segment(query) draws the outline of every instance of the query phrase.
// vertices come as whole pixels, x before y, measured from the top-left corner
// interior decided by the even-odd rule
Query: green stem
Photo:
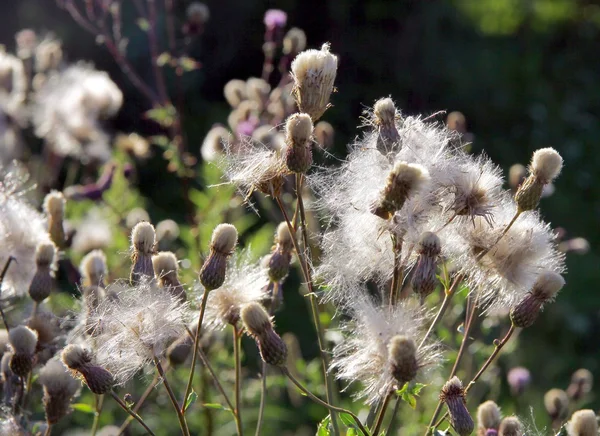
[[[95,436],[98,428],[100,416],[102,411],[103,405],[104,395],[98,395],[94,394],[95,402],[95,411],[93,423],[90,433],[91,436]]]
[[[298,381],[291,373],[288,368],[282,366],[281,370],[301,391],[305,393],[307,397],[314,401],[316,403],[328,409],[332,412],[336,411],[335,412],[347,414],[352,417],[358,427],[364,436],[369,436],[371,435],[368,431],[363,425],[358,417],[352,412],[348,410],[338,407],[332,405],[320,399],[313,394]]]
[[[194,340],[194,347],[191,367],[190,369],[188,381],[184,396],[182,401],[181,412],[184,413],[186,412],[186,405],[189,394],[190,395],[192,388],[194,374],[198,355],[200,334],[201,334],[201,329],[206,307],[208,295],[211,289],[205,288],[202,299],[199,317],[196,329]]]
[[[159,381],[160,375],[157,373],[154,377],[153,381],[151,382],[135,405],[132,411],[136,412],[139,410],[154,388],[155,388]],[[123,423],[119,429],[119,434],[123,434],[126,429],[134,418],[130,415]],[[167,368],[164,369],[167,371]]]
[[[126,405],[114,392],[115,391],[110,391],[111,395],[119,405],[122,408],[141,424],[148,433],[152,436],[156,436],[139,415]]]
[[[241,355],[240,350],[241,334],[237,327],[234,324],[233,329],[234,352],[235,370],[235,409],[236,425],[238,436],[242,436],[243,434],[241,411],[242,404],[241,403]]]
[[[387,435],[391,435],[391,430],[395,427],[397,419],[397,415],[399,410],[401,401],[400,398],[396,398],[395,406],[394,407],[390,421],[385,434]]]
[[[373,436],[377,436],[381,429],[385,415],[386,410],[393,395],[395,391],[389,391],[385,397],[378,415],[372,432]]]
[[[44,436],[51,436],[52,430],[52,424],[48,423],[46,425],[46,429],[44,433]]]
[[[176,412],[182,432],[183,436],[190,436],[189,430],[184,414],[180,409],[176,398],[172,389],[171,388],[163,368],[158,358],[155,355],[154,362],[156,367],[163,381],[166,390]]]
[[[261,392],[259,409],[257,425],[255,433],[255,436],[260,436],[260,431],[261,431],[264,414],[264,410],[267,391],[267,385],[266,381],[267,375],[267,364],[263,361],[262,366]]]

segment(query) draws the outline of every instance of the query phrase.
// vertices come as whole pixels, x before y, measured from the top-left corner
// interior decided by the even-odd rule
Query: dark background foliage
[[[207,1],[212,15],[201,39],[190,48],[190,55],[202,63],[202,69],[185,77],[185,124],[190,151],[197,155],[203,137],[214,122],[225,122],[229,110],[222,96],[223,85],[230,79],[260,75],[262,65],[263,15],[268,8],[278,7],[288,12],[288,24],[306,30],[309,48],[330,40],[333,52],[340,56],[337,89],[332,99],[334,106],[325,116],[336,128],[335,154],[343,158],[345,145],[358,134],[359,114],[379,97],[391,95],[404,113],[430,114],[440,110],[461,110],[467,117],[469,130],[475,134],[474,152],[484,151],[507,171],[514,162],[527,163],[533,150],[551,145],[561,152],[566,166],[556,185],[556,194],[542,202],[541,213],[554,226],[566,229],[568,237],[583,236],[590,242],[590,254],[569,256],[567,283],[556,304],[548,308],[535,328],[522,332],[519,350],[510,357],[510,365],[522,364],[532,369],[534,382],[540,391],[556,386],[564,388],[572,371],[584,366],[600,377],[599,359],[600,305],[599,281],[600,203],[599,181],[600,93],[598,50],[600,39],[600,6],[591,0],[454,0],[440,1],[286,0],[278,2],[239,0]],[[155,128],[141,118],[147,103],[133,90],[108,53],[51,0],[7,0],[0,2],[0,42],[13,50],[15,33],[24,27],[55,33],[62,41],[69,60],[91,60],[99,69],[106,70],[125,92],[125,104],[114,124],[114,129],[152,134]],[[141,173],[141,190],[151,196],[156,217],[183,213],[173,176],[156,177],[156,173],[164,174],[164,161],[157,157]],[[150,74],[148,50],[144,36],[132,20],[129,3],[124,1],[125,33],[130,39],[127,56],[143,75]],[[186,2],[177,1],[178,17],[184,18]]]

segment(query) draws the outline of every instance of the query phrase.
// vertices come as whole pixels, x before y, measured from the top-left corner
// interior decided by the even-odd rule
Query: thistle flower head
[[[347,334],[343,341],[334,348],[331,368],[336,372],[336,377],[351,383],[360,382],[363,388],[357,393],[357,397],[366,397],[368,403],[371,404],[382,398],[394,387],[400,388],[406,382],[414,379],[418,372],[424,368],[432,366],[440,360],[437,346],[427,342],[417,350],[415,345],[421,342],[425,318],[422,311],[411,302],[404,302],[397,305],[391,310],[387,307],[379,307],[365,297],[351,305],[352,319],[342,327]]]
[[[314,128],[314,137],[317,142],[321,148],[326,150],[331,148],[334,144],[334,138],[335,132],[333,126],[329,122],[323,121],[319,121]]]
[[[567,425],[567,431],[569,436],[597,436],[598,432],[598,422],[597,417],[593,410],[587,409],[579,410],[574,413]]]
[[[175,297],[181,299],[182,302],[186,300],[185,290],[179,280],[178,273],[178,261],[175,253],[162,251],[152,257],[152,262],[156,278],[160,286],[168,291]]]
[[[239,104],[247,98],[247,93],[246,82],[242,80],[237,79],[233,79],[226,83],[224,90],[224,94],[225,98],[232,108],[235,108],[239,106]]]
[[[92,362],[92,357],[89,351],[82,347],[74,344],[70,344],[65,347],[61,353],[61,357],[62,361],[68,368],[76,370]]]
[[[59,191],[52,191],[45,196],[43,207],[46,214],[57,219],[62,219],[64,215],[64,211],[66,202],[64,195]]]
[[[237,243],[238,234],[236,228],[231,224],[219,224],[213,231],[211,239],[211,249],[221,254],[227,255],[232,253]]]
[[[508,373],[507,378],[508,384],[510,385],[511,391],[513,395],[518,395],[522,394],[531,381],[531,376],[530,372],[527,368],[523,367],[516,367],[511,369]]]
[[[548,391],[544,396],[544,405],[549,416],[554,420],[562,420],[567,416],[569,403],[569,399],[565,391],[555,388]]]
[[[283,42],[283,53],[286,55],[294,55],[304,50],[306,46],[306,36],[305,32],[301,29],[294,27],[288,30],[284,37]]]
[[[329,44],[324,44],[320,50],[313,49],[304,51],[297,55],[291,64],[292,76],[294,83],[293,93],[300,111],[309,115],[315,123],[320,118],[330,105],[329,101],[337,71],[337,58],[329,52]]]
[[[274,330],[272,321],[265,309],[261,304],[252,301],[241,308],[240,317],[247,333],[254,338],[259,350],[262,360],[270,365],[279,366],[284,366],[287,359],[287,347],[285,343],[281,338]]]
[[[592,391],[593,384],[593,375],[588,369],[582,368],[574,372],[572,375],[570,384],[567,390],[567,393],[570,398],[576,401],[580,399],[585,395]]]
[[[38,336],[36,332],[28,327],[21,325],[10,329],[9,334],[9,342],[13,351],[17,354],[26,354],[30,355],[34,354],[38,340]]]
[[[562,168],[563,160],[559,153],[554,148],[543,148],[535,151],[532,157],[530,168],[531,173],[535,175],[543,184],[547,184],[554,180],[559,174]]]
[[[293,241],[286,222],[282,222],[278,226],[276,231],[274,240],[275,244],[268,259],[268,272],[270,280],[275,283],[280,281],[287,277],[291,260],[291,255],[293,248]]]
[[[101,395],[111,390],[115,383],[115,381],[111,373],[103,367],[96,365],[93,361],[93,357],[89,351],[78,345],[71,344],[66,346],[61,353],[61,361],[70,369],[81,376],[90,390],[97,395]]]
[[[38,267],[44,267],[49,268],[54,262],[57,250],[55,245],[51,242],[45,242],[39,244],[36,249],[35,256],[35,261]]]
[[[273,328],[273,324],[271,318],[266,311],[266,309],[259,303],[253,302],[243,306],[240,315],[241,319],[248,334],[254,337],[260,337],[267,333],[271,329]]]
[[[285,157],[287,166],[290,171],[296,173],[305,173],[312,166],[312,140],[313,124],[309,115],[302,113],[292,114],[287,120],[286,125],[286,153]]]
[[[477,419],[478,427],[485,430],[489,429],[493,429],[498,430],[500,426],[501,418],[502,418],[500,409],[497,404],[493,401],[489,400],[479,405],[477,412]]]
[[[376,102],[373,108],[375,119],[375,123],[382,125],[392,125],[395,123],[397,114],[396,107],[392,99],[388,97],[380,99]]]
[[[135,252],[139,252],[145,255],[149,255],[153,254],[156,242],[155,239],[155,230],[153,225],[148,222],[139,222],[133,227],[131,235],[132,250]]]
[[[105,277],[107,272],[106,256],[102,250],[92,250],[82,258],[80,265],[80,272],[82,276],[84,286],[103,286]]]
[[[68,413],[71,399],[75,395],[79,388],[80,384],[70,373],[65,367],[61,361],[55,359],[51,360],[41,369],[38,381],[44,386],[44,396],[43,400],[46,414],[46,419],[49,424],[53,424],[57,422]]]
[[[564,286],[565,282],[560,274],[550,271],[542,271],[539,275],[530,293],[525,296],[522,300],[511,308],[510,317],[513,324],[517,327],[528,327],[533,324],[544,304],[553,300],[558,291]]]
[[[474,428],[474,422],[466,407],[465,394],[461,381],[455,376],[453,378],[446,382],[442,389],[440,396],[440,400],[444,402],[448,408],[451,425],[460,436],[466,436],[471,434]]]
[[[214,229],[211,240],[210,253],[204,263],[200,272],[200,281],[204,287],[213,290],[219,288],[224,282],[226,277],[227,261],[227,257],[231,255],[237,243],[237,230],[232,224],[220,224]]]
[[[516,416],[511,416],[509,417],[505,417],[502,421],[500,425],[499,432],[499,436],[524,436],[524,431],[523,426],[520,421]]]

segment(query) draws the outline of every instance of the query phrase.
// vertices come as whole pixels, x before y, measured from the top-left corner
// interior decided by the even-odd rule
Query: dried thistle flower
[[[510,315],[511,320],[514,326],[523,328],[531,326],[535,321],[540,311],[543,307],[545,303],[552,301],[560,290],[564,286],[565,282],[563,278],[560,274],[550,271],[543,271],[538,277],[530,292],[521,301],[511,308]]]
[[[159,222],[156,227],[156,238],[158,242],[158,247],[160,251],[168,251],[172,244],[178,237],[180,233],[179,225],[173,220],[169,219]]]
[[[104,281],[107,271],[106,256],[102,250],[92,250],[82,258],[80,265],[80,271],[82,278],[82,285],[85,287],[96,286],[105,287],[105,281]]]
[[[584,397],[587,394],[592,391],[593,383],[593,375],[588,369],[582,368],[575,371],[572,375],[570,384],[567,390],[567,394],[572,400],[577,401]]]
[[[313,124],[309,115],[302,113],[298,113],[290,116],[286,122],[286,153],[285,158],[287,167],[291,172],[298,173],[306,173],[312,164],[312,140]]]
[[[502,421],[500,425],[499,432],[499,436],[523,436],[524,433],[523,426],[520,421],[516,416],[511,416],[509,417],[505,417]]]
[[[35,361],[35,352],[38,340],[38,336],[35,331],[25,326],[21,325],[10,329],[9,334],[9,340],[11,348],[13,352],[10,362],[10,369],[17,375],[24,378],[33,368]]]
[[[416,376],[419,368],[419,364],[417,358],[417,348],[413,339],[400,335],[392,337],[388,345],[389,360],[391,367],[391,374],[398,381],[398,386],[402,386],[406,383],[412,381]]]
[[[495,402],[490,400],[483,403],[478,406],[477,412],[478,434],[484,435],[486,434],[478,430],[484,430],[493,429],[498,430],[500,426],[502,416],[500,409]]]
[[[224,94],[225,98],[232,108],[238,107],[241,102],[247,99],[246,82],[242,80],[237,79],[233,79],[226,83],[224,90]]]
[[[65,347],[61,354],[62,362],[70,369],[82,377],[90,390],[97,395],[101,395],[106,393],[111,390],[115,382],[114,378],[111,373],[102,367],[94,364],[92,356],[90,352],[78,345],[71,344]]]
[[[237,230],[232,224],[220,224],[214,230],[211,238],[210,253],[204,263],[200,272],[200,281],[204,287],[213,290],[219,288],[225,280],[227,263],[227,258],[232,254],[237,242]]]
[[[294,55],[294,56],[302,51],[306,48],[306,36],[305,32],[301,29],[294,27],[288,30],[284,37],[283,42],[283,53],[286,55]]]
[[[79,389],[80,384],[67,370],[61,361],[57,360],[51,360],[41,369],[38,381],[43,385],[44,391],[43,401],[46,415],[46,420],[48,424],[54,424],[68,414],[72,398]]]
[[[43,207],[45,212],[48,217],[48,231],[53,242],[60,248],[64,248],[65,244],[65,234],[63,224],[66,200],[62,193],[58,191],[53,191],[45,196]]]
[[[260,354],[263,361],[271,365],[278,366],[285,366],[287,355],[287,347],[285,343],[281,338],[274,330],[272,321],[268,314],[262,305],[252,301],[241,308],[240,317],[248,334],[253,337],[259,349]]]
[[[525,211],[532,210],[536,208],[542,195],[543,188],[554,180],[559,174],[563,164],[563,160],[559,153],[552,148],[544,148],[534,152],[529,169],[530,174],[519,187],[515,195],[515,200],[520,211]]]
[[[50,295],[53,285],[52,266],[55,260],[57,250],[55,245],[51,242],[39,244],[35,252],[36,271],[29,287],[29,295],[35,302],[40,303]]]
[[[567,425],[567,431],[569,436],[598,436],[598,419],[594,411],[589,409],[575,411],[571,417],[571,418]]]
[[[176,298],[183,302],[186,301],[186,295],[185,290],[178,277],[178,261],[176,256],[173,252],[163,251],[165,252],[160,252],[152,257],[152,262],[156,278],[159,286],[167,291]]]
[[[275,244],[270,255],[268,265],[268,272],[270,280],[275,283],[279,282],[288,276],[291,259],[291,255],[293,248],[293,241],[286,222],[281,222],[277,228],[275,236]]]
[[[465,393],[461,382],[455,375],[453,378],[446,382],[442,389],[440,396],[440,400],[444,402],[448,408],[450,418],[450,422],[455,431],[461,436],[466,436],[471,434],[474,428],[474,422],[466,407]]]
[[[314,123],[316,122],[330,106],[329,100],[332,92],[337,70],[337,58],[329,52],[329,44],[324,44],[320,50],[316,50],[312,49],[301,52],[293,61],[291,65],[292,75],[294,82],[293,94],[300,111],[309,115]]]
[[[413,271],[412,284],[414,292],[421,296],[421,301],[433,292],[437,283],[437,266],[439,262],[439,258],[441,251],[441,243],[439,238],[435,233],[429,232],[424,232],[420,238],[416,250],[418,254],[416,264]]]
[[[399,117],[394,103],[391,98],[382,98],[377,101],[373,107],[374,123],[378,130],[377,147],[382,153],[386,154],[394,148],[394,146],[401,147],[400,140],[400,135],[395,123]]]
[[[155,253],[155,247],[156,243],[155,236],[155,230],[152,224],[148,222],[140,222],[133,227],[131,237],[132,265],[130,277],[130,281],[132,285],[138,284],[143,280],[152,279],[154,275],[151,256]]]
[[[555,388],[548,391],[544,396],[544,405],[548,414],[553,421],[561,421],[567,416],[569,403],[569,399],[565,391]]]

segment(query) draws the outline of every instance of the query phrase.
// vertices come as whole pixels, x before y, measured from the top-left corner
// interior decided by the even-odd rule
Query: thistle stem
[[[140,398],[136,403],[132,411],[136,412],[139,410],[154,388],[155,388],[159,381],[160,375],[157,373],[154,378],[150,384],[146,389]],[[130,415],[122,424],[119,429],[119,434],[123,434],[126,429],[134,418]],[[165,372],[169,369],[165,368]]]
[[[282,366],[281,371],[291,380],[293,384],[297,386],[300,390],[306,394],[306,396],[316,403],[328,409],[332,412],[344,413],[350,415],[354,420],[356,424],[364,436],[370,436],[370,434],[366,428],[363,425],[358,417],[352,412],[346,409],[334,406],[320,399],[313,394],[298,381],[291,373],[288,368]]]
[[[46,429],[44,433],[44,436],[51,436],[52,430],[52,424],[48,423],[47,424]]]
[[[400,398],[396,398],[396,400],[395,404],[389,424],[385,433],[387,435],[391,435],[391,430],[395,427],[397,419],[397,415],[400,407],[400,402],[401,404]]]
[[[1,273],[0,274],[0,297],[1,295],[3,281],[7,272],[11,262],[17,260],[13,256],[9,256],[5,264]],[[7,334],[9,331],[9,326],[4,313],[2,306],[2,301],[0,298],[0,315],[4,324],[5,330],[6,328]]]
[[[233,329],[234,352],[235,370],[235,415],[236,419],[235,420],[238,436],[243,436],[243,430],[241,414],[241,362],[240,350],[241,334],[237,327],[234,324]]]
[[[261,395],[258,416],[257,425],[255,433],[255,436],[260,436],[260,432],[262,427],[262,423],[264,415],[264,410],[267,391],[267,385],[266,381],[267,373],[267,365],[264,361],[262,364],[261,391]]]
[[[381,429],[385,415],[386,410],[393,395],[394,391],[390,390],[386,395],[384,399],[380,410],[376,420],[375,425],[372,432],[373,436],[377,436]]]
[[[189,429],[185,417],[183,413],[180,409],[177,400],[173,391],[169,383],[163,368],[161,364],[159,359],[155,356],[154,361],[156,367],[163,381],[163,383],[170,399],[175,409],[183,435],[186,436],[190,436]]]
[[[95,393],[94,397],[95,401],[95,411],[94,418],[92,426],[90,433],[91,436],[95,436],[98,428],[100,416],[102,411],[103,405],[104,395],[96,395]]]
[[[187,399],[191,392],[192,388],[194,374],[198,355],[199,345],[199,341],[201,330],[203,320],[206,308],[207,301],[210,290],[207,288],[205,288],[202,299],[199,317],[198,322],[196,329],[196,333],[194,339],[194,347],[191,367],[190,369],[188,381],[185,392],[182,402],[181,409],[181,413],[186,413],[186,407]]]
[[[392,282],[391,284],[390,291],[389,304],[391,310],[397,301],[399,292],[400,285],[402,281],[402,277],[400,257],[400,252],[394,237],[392,240],[394,247],[394,262]]]
[[[122,408],[141,424],[148,433],[152,436],[156,436],[154,432],[148,427],[141,417],[124,403],[114,392],[115,391],[110,391],[111,395],[119,405]]]

